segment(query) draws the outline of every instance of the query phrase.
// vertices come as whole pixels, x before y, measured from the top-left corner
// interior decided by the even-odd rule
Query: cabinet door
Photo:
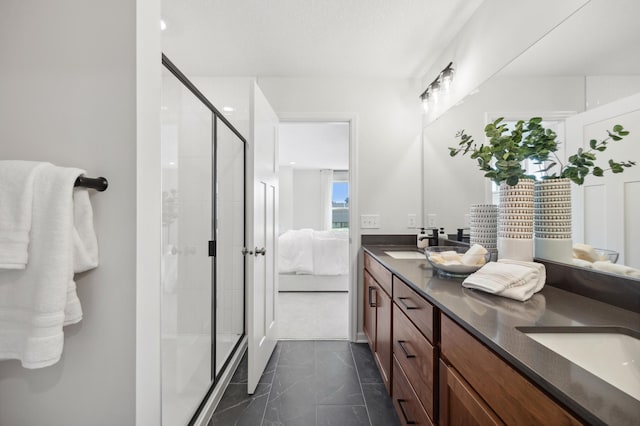
[[[482,426],[487,425],[505,425],[479,396],[453,369],[448,367],[444,362],[440,361],[440,419],[439,423],[441,426],[454,425]]]
[[[492,409],[502,419],[508,424],[534,424],[559,426],[580,425],[580,422],[537,388],[518,372],[451,319],[445,315],[441,315],[441,357],[447,361],[482,398]]]
[[[376,283],[369,273],[365,270],[364,275],[364,287],[363,328],[367,338],[371,350],[374,354],[376,351],[376,312],[377,294],[379,289]]]
[[[391,377],[392,349],[392,299],[382,289],[377,293],[376,316],[377,335],[376,344],[376,349],[375,353],[383,378],[387,390],[391,395],[391,385],[390,381]]]

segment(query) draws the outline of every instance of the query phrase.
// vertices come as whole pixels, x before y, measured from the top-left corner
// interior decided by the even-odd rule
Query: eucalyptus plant
[[[528,159],[541,166],[540,172],[547,172],[559,165],[559,171],[548,174],[542,179],[567,178],[579,185],[583,184],[587,175],[602,176],[605,172],[620,173],[626,168],[636,165],[636,161],[620,161],[608,160],[609,168],[604,169],[595,165],[596,153],[605,151],[610,142],[621,140],[630,133],[617,123],[612,130],[607,131],[608,137],[600,141],[594,139],[590,140],[590,150],[580,148],[576,154],[570,156],[564,165],[557,155],[559,143],[555,132],[542,126],[542,117],[533,117],[526,121],[522,120],[517,121],[515,126],[511,131],[503,121],[503,116],[485,126],[484,131],[489,140],[489,145],[476,144],[472,137],[463,130],[457,132],[456,137],[460,139],[458,147],[449,147],[450,156],[467,155],[477,160],[480,170],[485,172],[484,176],[489,178],[497,184],[504,182],[512,186],[517,184],[520,179],[526,178],[535,179],[535,176],[528,175],[522,165],[524,160]]]
[[[610,171],[615,174],[622,173],[624,169],[636,165],[636,161],[616,161],[612,159],[607,160],[609,167],[604,169],[595,165],[597,152],[604,152],[607,148],[609,143],[621,140],[631,132],[624,129],[622,125],[616,124],[611,130],[607,130],[607,137],[602,140],[591,139],[589,142],[589,150],[579,148],[576,154],[570,156],[567,161],[567,164],[563,164],[556,154],[556,150],[547,151],[546,147],[542,144],[530,148],[538,153],[529,157],[537,164],[545,166],[539,170],[542,172],[548,172],[555,167],[559,165],[559,172],[554,172],[546,175],[542,179],[567,178],[579,185],[583,184],[586,177],[591,174],[597,177],[602,177],[606,171]],[[545,163],[552,154],[555,160],[545,165]]]
[[[513,129],[509,130],[502,117],[485,126],[484,131],[489,140],[489,145],[477,145],[471,136],[461,130],[455,136],[461,139],[457,147],[449,147],[451,157],[461,154],[465,155],[470,154],[471,159],[476,159],[480,170],[485,172],[484,176],[489,178],[497,184],[504,182],[511,186],[515,185],[523,178],[535,178],[526,174],[526,170],[521,166],[530,151],[522,146],[527,145],[534,145],[538,142],[531,141],[545,135],[540,126],[541,119],[533,118],[527,121],[519,120]]]

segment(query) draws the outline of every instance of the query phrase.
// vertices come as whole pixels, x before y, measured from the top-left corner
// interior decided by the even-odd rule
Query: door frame
[[[295,122],[349,122],[349,243],[349,309],[348,340],[357,342],[358,332],[359,299],[358,288],[358,252],[360,247],[361,233],[359,220],[358,197],[358,173],[357,113],[288,113],[278,112],[280,123]]]

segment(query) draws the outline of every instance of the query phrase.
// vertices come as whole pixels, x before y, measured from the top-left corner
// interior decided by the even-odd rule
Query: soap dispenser
[[[440,229],[439,227],[438,239],[438,243],[439,245],[443,245],[440,241],[448,239],[448,235],[445,232],[443,227],[441,227]]]
[[[420,228],[420,233],[418,233],[417,238],[417,247],[421,249],[427,248],[428,244],[428,240],[429,241],[425,232],[425,228]]]

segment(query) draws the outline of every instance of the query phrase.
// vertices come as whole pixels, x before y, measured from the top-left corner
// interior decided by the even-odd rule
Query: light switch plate
[[[361,229],[376,229],[380,227],[380,216],[376,214],[368,214],[366,215],[361,215]]]
[[[428,214],[427,217],[427,227],[432,228],[436,227],[437,217],[437,215],[435,214]]]
[[[417,227],[417,215],[415,214],[408,214],[408,219],[407,226],[408,228],[413,229]]]

